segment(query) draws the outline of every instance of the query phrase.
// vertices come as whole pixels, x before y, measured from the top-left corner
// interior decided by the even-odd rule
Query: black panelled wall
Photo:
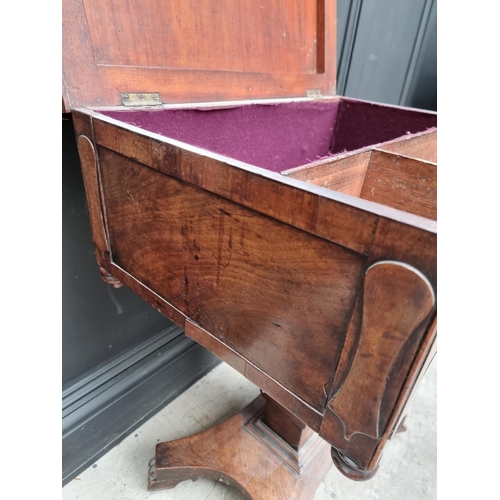
[[[70,480],[184,390],[218,363],[218,359],[184,335],[180,329],[127,288],[115,289],[102,281],[94,254],[82,177],[72,121],[62,120],[63,172],[63,333],[62,345],[63,411],[62,425],[63,429],[63,484]]]
[[[63,292],[63,328],[64,334],[62,368],[63,385],[69,385],[77,378],[93,370],[98,366],[124,351],[134,348],[155,334],[169,327],[171,323],[164,316],[152,309],[136,295],[125,287],[118,290],[102,282],[94,253],[83,184],[72,121],[63,121]]]
[[[125,287],[118,290],[102,282],[94,255],[82,178],[71,119],[62,121],[63,166],[63,473],[63,483],[69,481],[166,404],[216,365],[217,359],[185,336],[183,332]],[[436,0],[337,0],[338,22],[338,71],[337,94],[386,103],[436,110]]]
[[[436,0],[337,0],[338,29],[337,34],[337,94],[368,100],[432,110],[436,110],[437,69],[436,64]]]

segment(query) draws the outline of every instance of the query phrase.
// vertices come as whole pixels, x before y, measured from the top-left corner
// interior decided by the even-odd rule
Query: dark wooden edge
[[[185,336],[180,328],[173,327],[132,349],[118,359],[101,366],[98,370],[68,384],[63,391],[63,401],[62,476],[63,486],[73,479],[111,449],[185,390],[219,364],[220,360]]]
[[[99,164],[98,153],[95,147],[95,139],[92,118],[84,114],[77,114],[73,113],[72,116],[82,169],[83,178],[87,200],[87,207],[91,224],[92,239],[96,253],[97,260],[100,267],[109,273],[111,260],[109,242],[109,236],[105,221],[105,212],[103,203],[101,178]]]
[[[404,432],[408,429],[405,424],[405,420],[407,416],[407,411],[418,390],[420,383],[425,375],[430,365],[434,359],[437,353],[437,333],[433,336],[432,342],[424,361],[422,364],[411,392],[402,405],[395,425],[389,434],[388,439],[391,439],[394,434]],[[437,317],[436,317],[431,327],[437,330],[436,323],[437,325]]]
[[[405,410],[410,399],[415,393],[418,387],[417,381],[423,376],[428,365],[434,356],[436,347],[437,317],[437,313],[434,311],[434,316],[430,324],[414,359],[411,367],[394,408],[393,413],[387,424],[386,429],[379,442],[376,450],[371,459],[368,470],[376,468],[380,460],[385,444],[392,436],[397,429],[400,422],[404,415]]]
[[[110,265],[111,271],[111,275],[117,279],[146,301],[162,314],[179,326],[184,329],[187,316],[173,306],[141,282],[113,262]]]
[[[399,157],[413,161],[416,164],[420,164],[420,163],[431,166],[437,168],[437,162],[433,162],[431,161],[413,157],[414,156],[409,156],[402,153],[391,151],[386,150],[382,148],[377,147],[372,149],[371,152],[378,153],[387,158],[392,158]]]
[[[218,102],[210,101],[190,102],[161,104],[163,105],[154,108],[155,110],[162,109],[170,110],[189,109],[204,109],[202,110],[213,109],[230,108],[253,104],[266,105],[303,102],[334,102],[342,99],[342,96],[332,95],[333,96],[309,97],[292,97],[276,98],[254,99],[236,100],[216,101]],[[82,111],[99,113],[103,111],[112,111],[131,112],[135,111],[133,107],[125,107],[122,105],[116,106],[93,106],[90,108],[76,108]],[[144,109],[148,109],[146,106]]]
[[[185,329],[186,335],[202,345],[243,375],[249,380],[256,385],[265,393],[272,394],[272,398],[305,424],[316,432],[319,432],[322,417],[322,413],[318,412],[306,402],[299,398],[224,343],[220,341],[209,332],[198,325],[188,318],[185,323]]]

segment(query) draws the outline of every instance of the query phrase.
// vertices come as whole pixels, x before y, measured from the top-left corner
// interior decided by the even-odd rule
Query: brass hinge
[[[122,106],[132,107],[145,106],[157,106],[162,105],[160,98],[159,93],[121,93]]]
[[[322,97],[322,93],[320,89],[310,89],[306,90],[306,96],[309,98],[315,98]]]

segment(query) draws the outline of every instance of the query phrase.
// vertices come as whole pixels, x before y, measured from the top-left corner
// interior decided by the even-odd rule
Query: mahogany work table
[[[218,427],[182,440],[159,444],[150,466],[150,489],[171,488],[184,479],[211,478],[234,484],[249,500],[296,499],[309,500],[331,464],[353,480],[369,479],[376,472],[385,444],[398,427],[408,402],[435,351],[437,311],[436,242],[436,114],[335,96],[335,1],[301,0],[292,7],[284,0],[266,5],[251,1],[209,0],[200,3],[177,0],[160,7],[157,0],[63,0],[63,105],[73,115],[98,264],[104,279],[115,286],[126,285],[185,330],[193,338],[261,388],[263,394],[240,413]]]

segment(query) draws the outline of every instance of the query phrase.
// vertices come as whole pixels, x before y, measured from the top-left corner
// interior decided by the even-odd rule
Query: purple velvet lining
[[[188,143],[254,165],[278,172],[314,161],[319,158],[328,155],[339,103],[336,101],[327,103],[304,102],[270,105],[251,105],[215,110],[176,110],[102,111],[105,115],[162,135]]]
[[[398,138],[407,134],[421,132],[437,126],[437,116],[412,110],[394,108],[387,106],[348,99],[342,99],[338,115],[337,122],[331,148],[333,154],[346,152]]]
[[[327,156],[357,149],[400,137],[408,133],[420,132],[436,126],[436,116],[416,111],[404,110],[342,98],[340,101],[320,102],[303,102],[274,104],[257,104],[221,109],[208,109],[100,111],[105,115],[156,133],[276,172],[307,164]]]

